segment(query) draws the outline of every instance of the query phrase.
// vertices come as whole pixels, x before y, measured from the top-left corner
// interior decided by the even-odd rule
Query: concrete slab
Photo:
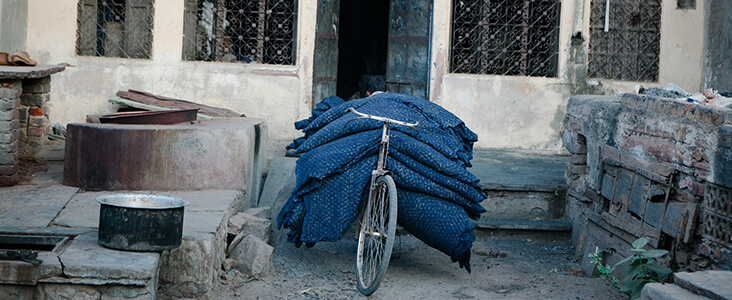
[[[15,227],[19,226],[38,227],[47,227],[66,204],[79,189],[58,185],[22,185],[20,186],[8,187],[0,188],[0,227]]]
[[[112,284],[147,286],[153,280],[157,280],[157,271],[161,253],[153,252],[140,252],[122,251],[104,248],[98,244],[97,231],[77,236],[59,256],[59,259],[63,265],[63,273],[65,278],[59,278],[52,282],[69,282],[77,284],[89,284],[93,285]]]
[[[259,200],[258,207],[271,207],[272,230],[276,230],[276,220],[277,216],[294,189],[296,182],[295,171],[297,158],[289,157],[274,157],[270,163],[270,168]]]
[[[648,283],[643,288],[639,300],[708,300],[709,298],[695,294],[674,284]]]
[[[552,192],[556,190],[558,186],[566,186],[565,176],[566,162],[567,157],[550,154],[532,153],[519,150],[501,149],[475,149],[473,154],[472,167],[467,169],[480,179],[482,188],[487,189],[545,191]]]
[[[697,294],[705,296],[714,299],[732,299],[732,271],[701,271],[692,273],[684,272],[674,273],[674,282],[678,285]]]

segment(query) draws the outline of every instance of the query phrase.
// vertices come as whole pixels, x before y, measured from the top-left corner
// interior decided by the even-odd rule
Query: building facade
[[[120,90],[132,89],[234,110],[250,117],[263,118],[267,124],[269,139],[286,140],[300,136],[292,122],[309,117],[312,106],[325,97],[337,95],[343,98],[358,97],[363,79],[373,75],[385,76],[391,90],[416,95],[439,104],[461,117],[480,136],[476,148],[513,148],[561,151],[566,102],[574,94],[613,94],[633,91],[636,85],[663,87],[670,82],[696,93],[721,76],[704,70],[709,56],[705,49],[710,7],[720,0],[636,0],[632,1],[582,0],[512,0],[488,1],[432,0],[350,1],[328,0],[246,0],[230,1],[208,0],[28,0],[3,2],[0,12],[4,23],[11,11],[27,11],[27,17],[13,18],[13,22],[25,22],[25,42],[25,48],[39,64],[69,64],[65,71],[52,76],[50,120],[58,123],[84,122],[86,115],[114,112],[117,107],[106,100]],[[18,43],[0,45],[0,51],[15,51]]]

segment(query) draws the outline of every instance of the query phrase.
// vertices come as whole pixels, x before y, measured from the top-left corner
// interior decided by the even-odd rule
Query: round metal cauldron
[[[96,201],[101,204],[99,223],[98,241],[104,247],[122,250],[141,251],[157,251],[176,248],[181,244],[184,207],[190,203],[181,199],[167,196],[144,194],[114,194],[97,197]]]

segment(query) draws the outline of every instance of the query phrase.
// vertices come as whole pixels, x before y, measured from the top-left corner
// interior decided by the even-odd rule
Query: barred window
[[[588,77],[595,78],[635,81],[647,81],[654,82],[658,80],[659,68],[661,0],[611,0],[608,8],[606,0],[592,0],[591,4]]]
[[[487,0],[481,1],[453,0],[451,59],[451,71],[456,73],[535,76],[557,77],[558,53],[558,41],[560,14],[560,0]]]
[[[183,45],[183,59],[193,61],[253,62],[269,64],[288,65],[294,64],[295,56],[296,0],[185,0],[184,40]]]
[[[77,40],[76,51],[78,55],[89,56],[117,57],[128,58],[140,58],[149,59],[152,40],[153,0],[80,0],[78,4],[77,33]]]

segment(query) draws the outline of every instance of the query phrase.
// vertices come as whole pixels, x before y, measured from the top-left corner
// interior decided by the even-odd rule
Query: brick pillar
[[[20,80],[0,80],[0,186],[9,186],[17,184],[19,180],[18,169],[18,160],[19,110],[22,85]]]
[[[50,109],[48,105],[50,98],[50,76],[46,76],[38,79],[24,79],[22,85],[22,89],[20,113],[21,139],[25,142],[34,145],[40,144],[46,139],[51,127],[48,116]]]

